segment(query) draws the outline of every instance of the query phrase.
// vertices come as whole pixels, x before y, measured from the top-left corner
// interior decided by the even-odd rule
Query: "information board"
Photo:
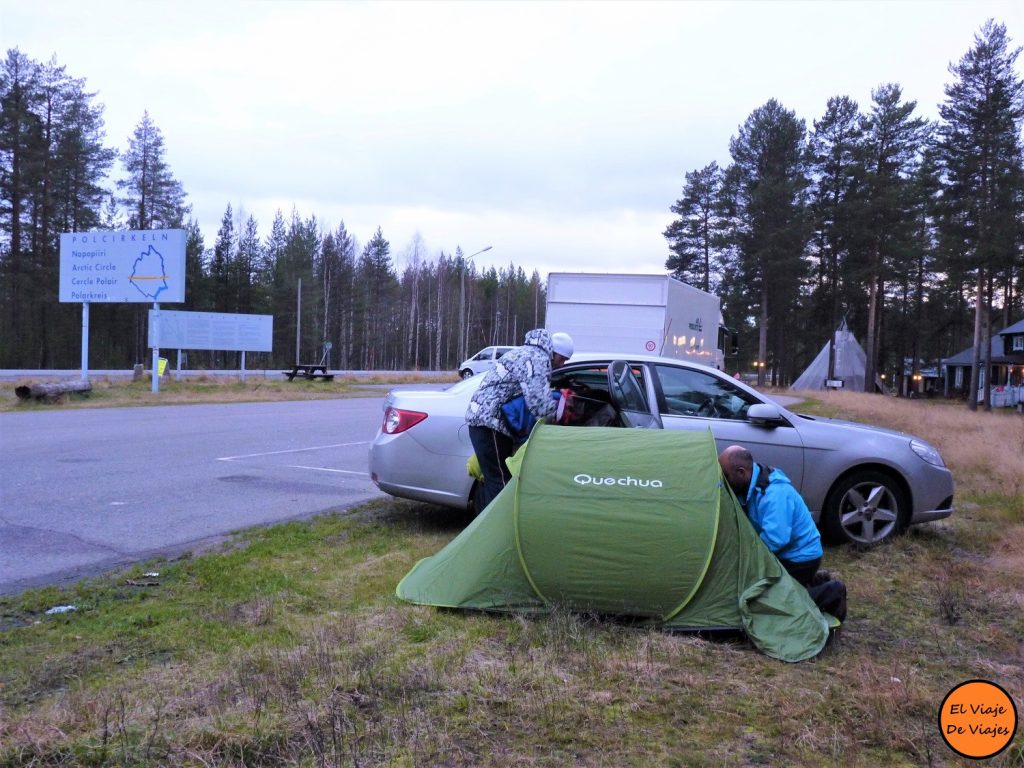
[[[262,352],[272,352],[273,315],[175,311],[161,310],[149,310],[148,347],[155,348],[191,350],[208,350]]]
[[[79,233],[63,233],[60,237],[60,260],[59,301],[82,303],[180,303],[185,301],[185,231],[178,229],[134,231],[99,231]]]

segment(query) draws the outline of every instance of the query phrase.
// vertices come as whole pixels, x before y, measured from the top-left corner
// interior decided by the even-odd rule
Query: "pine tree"
[[[242,225],[237,238],[237,251],[233,260],[237,291],[236,311],[247,314],[258,313],[265,313],[267,309],[266,294],[264,289],[265,281],[260,271],[263,262],[262,247],[259,237],[257,220],[250,214]]]
[[[232,207],[229,203],[222,217],[221,225],[217,233],[209,268],[210,286],[214,312],[231,312],[235,310],[233,296],[235,291],[234,278],[231,262],[235,244],[234,221]]]
[[[1005,25],[988,20],[974,39],[974,46],[949,71],[956,79],[945,88],[946,99],[940,107],[941,122],[938,130],[937,155],[943,176],[943,228],[945,237],[959,241],[959,250],[963,255],[963,270],[975,274],[975,321],[972,375],[967,403],[972,410],[976,409],[980,370],[989,370],[991,300],[993,275],[1024,271],[1021,261],[1022,169],[1021,127],[1024,122],[1024,84],[1014,69],[1021,48],[1011,48]],[[984,408],[991,409],[990,382],[985,381]]]
[[[760,297],[758,357],[763,362],[768,360],[769,331],[772,337],[773,384],[786,377],[786,326],[782,321],[794,308],[797,298],[797,287],[805,269],[803,257],[806,242],[804,205],[807,182],[805,171],[805,124],[773,99],[753,112],[730,143],[735,179],[733,190],[736,212],[739,278]],[[758,384],[765,385],[765,367],[758,371]]]
[[[395,317],[393,299],[397,285],[397,279],[393,271],[390,253],[390,245],[379,226],[374,235],[363,249],[357,268],[357,282],[362,288],[362,306],[363,328],[362,351],[363,367],[373,370],[385,366],[389,351],[394,351],[392,330],[401,326]]]
[[[207,294],[208,288],[204,268],[205,245],[203,235],[197,222],[190,217],[185,226],[186,234],[186,278],[185,305],[188,310],[201,311],[208,308],[208,301]]]
[[[908,238],[912,237],[913,212],[915,205],[912,180],[915,174],[928,129],[925,119],[913,117],[917,102],[902,100],[902,89],[897,84],[885,84],[872,91],[873,103],[870,112],[862,118],[862,134],[861,151],[864,168],[864,203],[860,223],[863,256],[861,278],[868,295],[867,333],[865,339],[865,391],[875,391],[881,344],[880,322],[883,315],[886,281],[893,273],[895,261],[908,251]]]
[[[189,208],[184,204],[185,194],[181,184],[174,178],[165,158],[164,138],[161,131],[146,111],[129,140],[128,151],[121,157],[128,178],[117,181],[117,187],[126,193],[122,201],[129,212],[128,224],[131,229],[157,229],[181,227]]]
[[[858,183],[861,167],[856,154],[861,135],[859,108],[855,101],[846,96],[830,97],[823,117],[814,122],[808,144],[810,156],[810,172],[813,179],[809,207],[816,264],[812,294],[812,327],[825,331],[830,342],[828,377],[835,378],[835,360],[834,335],[839,323],[846,291],[844,276],[853,238],[852,226],[856,215]],[[819,340],[810,346],[810,355],[817,349]],[[847,297],[846,306],[856,302]]]
[[[677,278],[709,292],[716,290],[720,277],[720,268],[716,254],[722,243],[719,194],[722,183],[722,172],[715,161],[701,169],[686,173],[683,195],[670,209],[679,216],[662,234],[668,240],[673,254],[667,260],[665,266]]]
[[[92,104],[93,95],[84,90],[83,80],[72,79],[54,59],[42,66],[15,49],[9,51],[0,71],[0,275],[0,343],[0,358],[17,356],[18,362],[44,368],[78,352],[74,338],[78,323],[76,308],[56,303],[59,271],[59,236],[62,232],[90,229],[99,223],[104,194],[100,184],[113,160],[113,150],[104,147],[102,108]]]

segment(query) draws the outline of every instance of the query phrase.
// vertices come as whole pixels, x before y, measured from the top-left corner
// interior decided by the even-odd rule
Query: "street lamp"
[[[488,246],[464,258],[461,271],[460,295],[459,316],[459,363],[466,358],[466,347],[467,341],[465,333],[465,279],[466,263],[475,256],[492,249],[492,246]]]

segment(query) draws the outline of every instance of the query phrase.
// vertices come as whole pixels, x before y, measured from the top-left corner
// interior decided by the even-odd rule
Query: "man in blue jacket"
[[[485,479],[475,497],[476,510],[481,512],[510,480],[511,476],[505,461],[515,450],[516,442],[502,413],[502,406],[521,395],[528,409],[536,420],[546,420],[556,411],[557,401],[551,398],[550,377],[552,369],[564,365],[573,352],[573,341],[567,333],[550,334],[544,329],[535,329],[526,333],[523,345],[506,352],[484,376],[482,383],[472,397],[466,412],[469,436]]]
[[[725,478],[741,502],[756,532],[788,572],[800,583],[806,587],[810,585],[821,564],[823,553],[819,532],[805,502],[782,471],[754,463],[751,453],[744,446],[734,445],[725,449],[718,458]]]

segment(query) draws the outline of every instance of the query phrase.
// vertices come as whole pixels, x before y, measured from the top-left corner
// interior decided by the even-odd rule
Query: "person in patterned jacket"
[[[531,413],[539,420],[545,420],[555,412],[558,403],[550,396],[550,376],[552,369],[564,365],[574,351],[571,337],[565,333],[550,334],[544,329],[535,329],[526,333],[523,346],[512,349],[497,361],[495,367],[486,373],[480,386],[471,399],[466,414],[470,438],[485,480],[478,488],[475,503],[478,512],[483,510],[512,477],[504,461],[515,451],[515,442],[502,415],[501,406],[522,395]]]

